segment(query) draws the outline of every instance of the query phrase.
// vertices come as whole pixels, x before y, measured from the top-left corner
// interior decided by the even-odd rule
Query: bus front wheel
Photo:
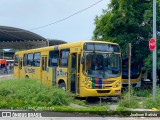
[[[29,76],[27,75],[24,77],[27,79],[29,79]]]
[[[63,89],[65,92],[66,90],[66,86],[64,82],[61,82],[59,85],[59,87]]]

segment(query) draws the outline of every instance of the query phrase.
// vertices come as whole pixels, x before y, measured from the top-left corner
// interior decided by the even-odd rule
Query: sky
[[[35,28],[49,24],[62,19],[92,5],[93,4],[99,1],[100,0],[0,0],[0,13],[1,17],[0,22],[0,26],[9,26],[23,29],[28,30],[37,34],[45,38],[62,40],[68,42],[74,42],[84,40],[88,40],[92,39],[94,28],[95,30],[94,19],[97,14],[98,16],[102,14],[102,9],[107,9],[107,6],[110,1],[111,0],[104,0],[91,8],[76,15],[64,21],[40,29],[32,30],[30,29]]]

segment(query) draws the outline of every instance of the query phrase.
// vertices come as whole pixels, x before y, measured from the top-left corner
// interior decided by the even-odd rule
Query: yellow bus
[[[64,89],[69,91],[74,94],[78,97],[87,97],[110,96],[119,96],[121,93],[121,89],[122,85],[121,80],[121,53],[119,45],[114,43],[109,42],[95,41],[85,41],[79,42],[57,45],[58,46],[52,46],[41,48],[22,51],[16,52],[14,58],[14,78],[34,78],[39,79],[43,83],[52,86],[58,85]]]
[[[143,75],[142,74],[141,64],[137,62],[136,64],[136,62],[132,62],[131,65],[131,69],[130,76],[131,74],[130,78],[132,87],[137,87],[137,88],[141,87],[142,82],[141,80]],[[124,88],[128,87],[128,58],[123,58],[122,61],[122,87]]]

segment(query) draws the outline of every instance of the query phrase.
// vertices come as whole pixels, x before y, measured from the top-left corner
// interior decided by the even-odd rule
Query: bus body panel
[[[83,76],[81,83],[81,87],[80,96],[87,97],[91,97],[93,95],[98,97],[99,96],[119,96],[121,93],[122,84],[121,80],[121,76],[116,78],[102,79],[102,83],[98,83],[97,81],[97,85],[95,80],[94,84],[92,78]],[[100,78],[96,78],[98,82],[98,80]]]
[[[133,61],[132,60],[130,75],[130,80],[132,87],[141,87],[142,72],[142,68],[140,63],[139,65],[139,61],[138,63]],[[128,82],[129,78],[128,77],[128,58],[123,58],[122,61],[122,87],[125,88],[128,86]]]
[[[19,70],[18,66],[15,67],[14,65],[14,71],[17,71],[15,72],[14,73],[14,78],[19,78]]]
[[[131,80],[131,85],[134,87],[141,87],[141,80],[142,74],[140,72],[140,76],[139,74],[138,78],[133,79],[129,79]],[[128,79],[122,79],[122,82],[123,86],[128,86]]]
[[[56,74],[55,73],[56,77],[56,82],[57,80],[56,84],[59,84],[60,82],[60,81],[65,83],[66,87],[67,87],[67,75],[68,73],[67,72],[68,68],[63,68],[57,67]],[[53,75],[53,77],[54,77],[54,76]],[[66,88],[66,89],[67,89],[68,88]]]

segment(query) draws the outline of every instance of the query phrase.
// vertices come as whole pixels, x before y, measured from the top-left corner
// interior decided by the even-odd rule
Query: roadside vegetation
[[[9,109],[28,110],[35,110],[50,111],[54,111],[73,112],[89,113],[100,114],[104,114],[105,111],[107,111],[108,107],[107,105],[101,106],[88,106],[85,100],[74,99],[74,98],[71,93],[67,92],[66,93],[63,89],[56,87],[50,87],[43,84],[39,81],[35,79],[15,79],[11,80],[10,79],[6,80],[1,80],[0,83],[0,108],[3,109]],[[72,104],[76,104],[78,106],[70,106],[71,102]],[[76,107],[79,106],[81,107]]]
[[[61,105],[59,106],[65,105],[69,105],[70,102],[73,101],[73,97],[68,92],[64,92],[63,90],[56,87],[49,87],[42,84],[37,80],[27,79],[22,79],[18,80],[14,79],[15,80],[4,80],[0,81],[0,107],[3,108],[11,108],[9,107],[15,108],[19,107],[19,108],[36,107],[40,107],[38,106],[45,107],[43,106],[48,107],[55,105]]]
[[[120,106],[116,109],[119,110],[125,110],[129,108],[135,108],[150,109],[156,108],[156,110],[160,110],[160,87],[157,87],[157,92],[156,101],[153,101],[152,91],[149,87],[148,89],[146,88],[141,88],[137,89],[133,88],[131,89],[130,104],[129,101],[129,95],[127,91],[122,94],[122,99],[118,102],[118,106]]]
[[[156,100],[157,101],[153,101],[153,97],[152,94],[148,94],[150,95],[145,99],[144,100],[144,108],[155,108],[159,110],[160,110],[160,87],[157,87]]]
[[[129,94],[130,93],[126,92],[122,94],[122,98],[118,103],[118,104],[120,107],[129,108],[136,108],[140,105],[138,105],[138,100],[135,98],[137,98],[134,94],[132,89],[131,91],[131,92],[130,96],[132,97],[129,97]],[[130,103],[129,100],[129,98],[130,99]]]
[[[147,108],[151,109],[153,108],[160,109],[160,89],[158,86],[157,91],[157,99],[154,103],[152,96],[152,90],[150,89],[131,89],[131,100],[129,104],[129,99],[128,92],[123,92],[121,98],[118,102],[110,103],[103,101],[102,101],[101,105],[98,100],[96,104],[90,104],[85,100],[75,99],[70,92],[66,92],[62,89],[57,87],[50,87],[43,84],[39,81],[34,79],[22,79],[18,80],[18,79],[11,80],[7,79],[9,80],[1,80],[0,83],[0,108],[3,109],[8,109],[29,110],[36,110],[49,111],[68,112],[72,112],[85,113],[103,115],[119,114],[120,115],[126,113],[130,111],[130,108],[141,108],[145,109]],[[114,109],[112,109],[112,105],[114,105],[118,106]]]

